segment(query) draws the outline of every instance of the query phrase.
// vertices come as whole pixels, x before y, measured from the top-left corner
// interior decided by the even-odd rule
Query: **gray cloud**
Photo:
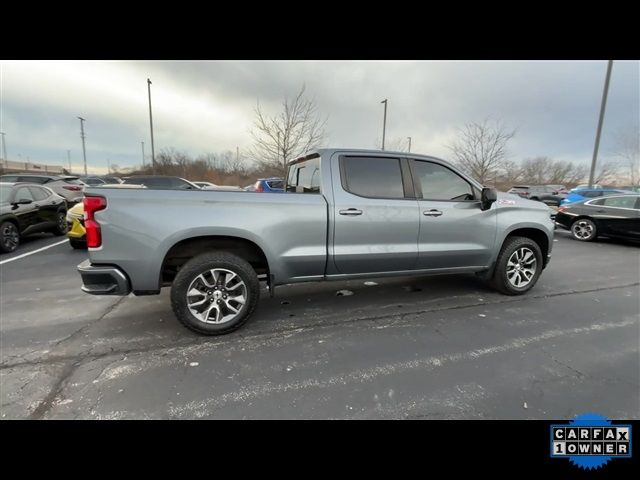
[[[276,111],[285,96],[294,94],[304,82],[310,95],[316,99],[321,112],[329,117],[327,145],[372,148],[381,137],[382,99],[389,98],[387,139],[413,138],[413,151],[447,157],[445,146],[463,123],[491,117],[519,130],[509,149],[515,159],[539,155],[587,162],[591,156],[606,62],[509,62],[292,61],[130,62],[2,62],[2,131],[6,131],[9,156],[54,163],[66,158],[66,149],[72,149],[76,165],[81,157],[78,114],[86,118],[89,165],[104,169],[107,159],[120,165],[140,164],[140,140],[149,143],[146,77],[152,78],[156,148],[173,147],[193,154],[248,147],[254,105],[258,99],[265,108]],[[622,128],[638,128],[640,113],[640,62],[615,62],[603,134],[602,153],[608,155],[614,133]]]

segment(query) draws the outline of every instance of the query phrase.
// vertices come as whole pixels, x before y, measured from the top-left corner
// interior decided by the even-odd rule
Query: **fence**
[[[63,167],[59,165],[51,165],[28,162],[21,162],[6,160],[2,160],[0,163],[0,170],[4,173],[14,173],[21,172],[38,173],[61,174],[65,173],[67,170]]]

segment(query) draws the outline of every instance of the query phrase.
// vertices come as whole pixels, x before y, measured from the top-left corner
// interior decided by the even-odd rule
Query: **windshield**
[[[11,186],[7,185],[4,185],[0,186],[0,204],[4,204],[8,203],[11,196]]]

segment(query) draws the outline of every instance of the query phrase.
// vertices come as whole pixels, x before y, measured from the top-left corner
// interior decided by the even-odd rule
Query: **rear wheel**
[[[68,227],[66,219],[66,211],[59,211],[56,216],[56,226],[54,230],[54,234],[59,236],[67,234]]]
[[[20,237],[19,232],[17,227],[14,223],[9,221],[4,221],[0,226],[0,251],[7,253],[15,251],[18,246],[20,242]]]
[[[571,229],[572,234],[575,239],[582,241],[594,241],[597,237],[597,227],[595,223],[590,219],[586,218],[582,218],[577,220],[572,224]]]
[[[510,237],[505,242],[498,256],[495,269],[490,283],[492,287],[501,292],[508,295],[519,295],[524,293],[531,289],[536,283],[541,273],[543,264],[542,252],[538,244],[530,238],[524,237]]]
[[[186,263],[179,271],[173,283],[171,291],[171,302],[174,313],[180,322],[188,328],[199,333],[207,335],[219,335],[229,333],[243,325],[249,318],[255,309],[259,298],[259,283],[255,271],[247,261],[235,255],[225,252],[201,254]]]

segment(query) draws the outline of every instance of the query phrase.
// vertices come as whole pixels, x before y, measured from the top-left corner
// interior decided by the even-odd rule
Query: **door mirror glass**
[[[481,210],[488,210],[491,206],[491,204],[497,200],[497,191],[493,188],[486,187],[482,189],[481,196]]]
[[[31,204],[33,201],[30,199],[24,199],[24,198],[14,202],[14,203],[18,205],[24,205]]]

